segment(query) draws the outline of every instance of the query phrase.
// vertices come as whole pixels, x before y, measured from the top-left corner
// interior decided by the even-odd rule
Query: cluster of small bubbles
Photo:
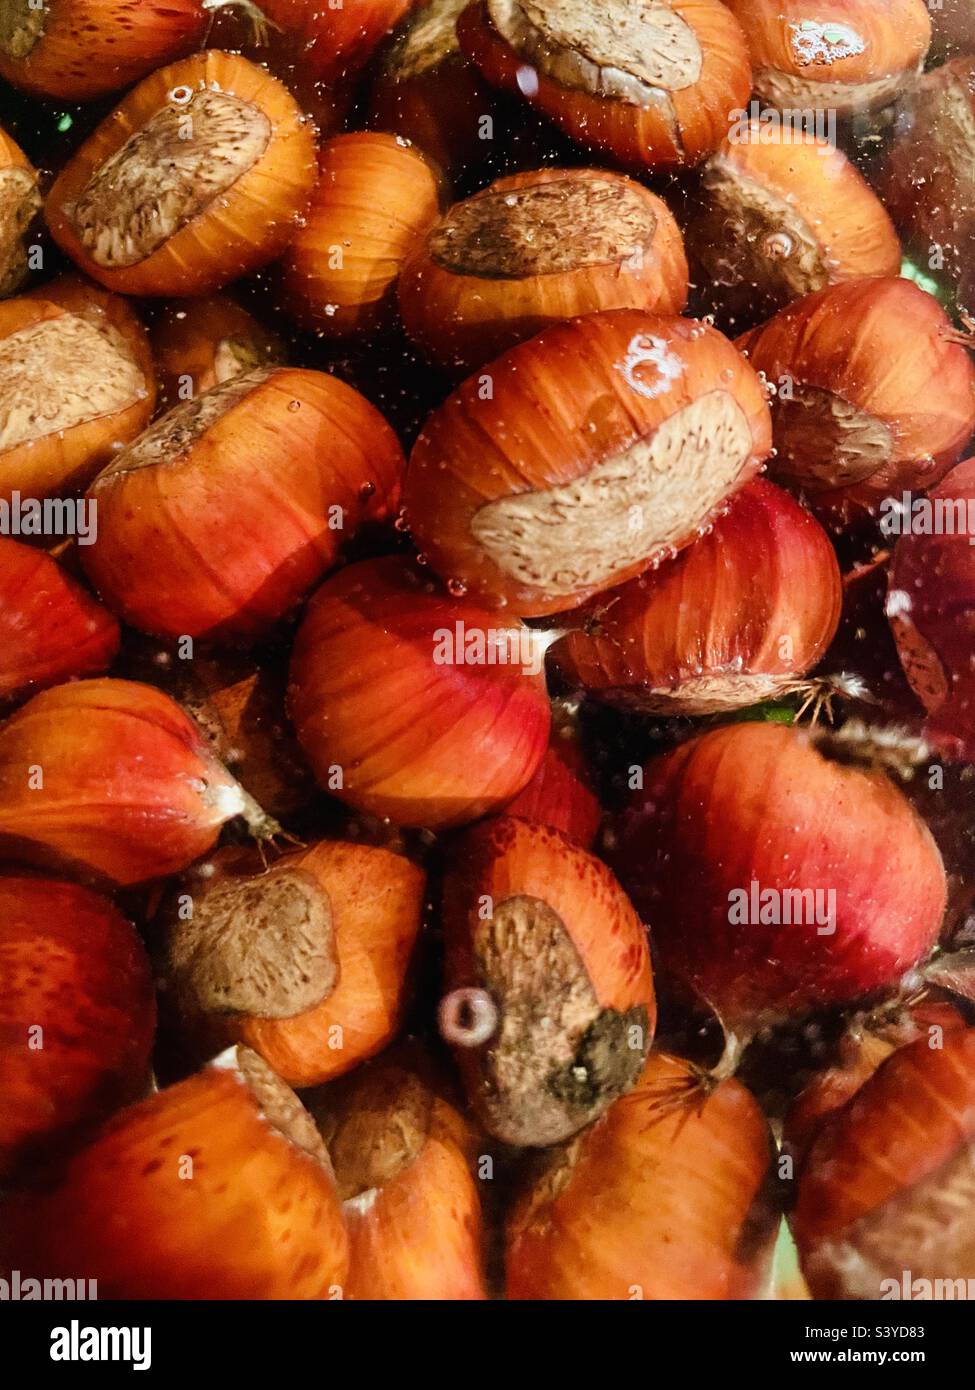
[[[334,303],[328,303],[324,305],[324,311],[327,316],[332,317],[337,313],[340,306]]]

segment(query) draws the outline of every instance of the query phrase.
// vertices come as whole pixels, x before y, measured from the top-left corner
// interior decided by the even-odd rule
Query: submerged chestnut
[[[679,228],[664,201],[628,177],[596,169],[542,169],[502,178],[452,208],[430,228],[406,264],[399,281],[400,312],[407,332],[426,354],[445,367],[469,367],[486,360],[555,321],[598,310],[638,308],[661,313],[680,313],[687,299],[687,267]]]
[[[716,0],[599,0],[473,0],[457,22],[461,46],[492,84],[524,97],[577,141],[635,169],[695,164],[718,145],[737,109],[745,107],[751,88],[751,68],[743,31],[728,8]]]
[[[78,266],[108,288],[136,295],[189,295],[207,293],[266,263],[286,248],[314,181],[314,130],[283,83],[238,55],[209,50],[159,70],[136,87],[73,156],[53,185],[45,209],[53,237]]]
[[[416,543],[442,577],[493,607],[533,616],[573,609],[596,593],[640,573],[687,545],[760,467],[771,447],[769,410],[764,391],[752,368],[721,334],[701,322],[618,309],[552,325],[470,376],[427,421],[411,453],[404,491],[405,516]]]

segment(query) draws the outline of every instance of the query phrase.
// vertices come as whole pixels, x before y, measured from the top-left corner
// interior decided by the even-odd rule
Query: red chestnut
[[[102,678],[68,683],[34,696],[0,727],[0,846],[27,861],[126,886],[179,871],[213,846],[223,823],[243,815],[259,834],[267,835],[274,827],[208,749],[200,730],[176,703],[156,688],[131,681]]]
[[[99,674],[111,664],[119,645],[119,623],[57,561],[44,552],[6,537],[0,537],[0,703],[14,699],[35,689],[57,684],[72,677]]]
[[[539,636],[515,619],[500,620],[466,599],[451,599],[404,559],[390,557],[349,566],[324,584],[311,600],[297,637],[292,660],[289,707],[300,741],[322,786],[358,809],[405,825],[435,827],[465,823],[503,806],[529,783],[545,751],[550,721]]]
[[[334,376],[308,369],[264,367],[236,377],[170,410],[94,480],[88,497],[98,505],[99,537],[83,556],[86,572],[102,596],[126,622],[154,635],[169,638],[191,637],[230,643],[253,642],[290,611],[337,560],[342,546],[368,518],[385,516],[398,498],[402,459],[399,443],[380,413],[357,392]]]
[[[961,284],[963,301],[969,309],[975,309],[970,295],[972,247],[975,234],[975,57],[962,56],[926,73],[906,92],[897,109],[895,131],[881,183],[883,196],[896,223],[903,228],[922,265],[937,273],[944,271]]]
[[[884,774],[823,755],[806,732],[776,724],[742,722],[698,736],[646,766],[640,788],[617,820],[612,862],[641,913],[652,926],[659,962],[694,988],[731,1030],[748,1033],[767,1023],[822,1007],[842,1005],[895,984],[936,942],[946,901],[945,871],[935,841],[902,792]]]
[[[548,826],[561,832],[584,849],[591,850],[598,831],[602,815],[600,803],[592,788],[589,772],[578,739],[569,727],[553,728],[549,745],[532,779],[505,808],[505,814]]]
[[[835,632],[841,609],[841,576],[831,543],[815,519],[787,494],[762,479],[744,487],[709,533],[697,540],[670,563],[595,598],[577,616],[583,624],[554,645],[552,657],[567,680],[607,700],[659,714],[705,714],[745,706],[783,694],[823,656]]]
[[[905,530],[895,545],[887,598],[887,611],[904,670],[912,687],[928,711],[928,732],[939,745],[971,761],[975,756],[975,459],[970,459],[954,468],[928,496],[891,499],[896,505],[886,519],[894,531]]]
[[[907,279],[878,277],[846,282],[796,300],[739,342],[754,368],[774,387],[773,429],[776,454],[769,470],[774,478],[805,493],[817,510],[843,518],[866,511],[876,512],[885,497],[934,485],[957,459],[975,429],[975,369],[965,348],[954,341],[951,322],[936,299]]]
[[[532,616],[573,609],[592,595],[636,575],[685,546],[759,469],[770,448],[769,406],[755,373],[722,335],[703,323],[622,309],[550,326],[467,379],[427,421],[412,451],[404,491],[405,517],[419,546],[445,580],[462,585],[485,604]]]
[[[454,1045],[470,1100],[484,1128],[510,1145],[544,1146],[562,1141],[586,1125],[635,1082],[652,1041],[656,1017],[654,988],[645,929],[607,866],[552,829],[503,816],[470,830],[455,851],[444,885],[445,995],[440,1008],[441,1034]]]
[[[27,1159],[47,1155],[80,1127],[98,1120],[116,1106],[137,1098],[147,1085],[155,1019],[155,1003],[148,957],[134,928],[108,900],[84,888],[54,879],[0,876],[0,1146],[0,1176],[6,1176]]]

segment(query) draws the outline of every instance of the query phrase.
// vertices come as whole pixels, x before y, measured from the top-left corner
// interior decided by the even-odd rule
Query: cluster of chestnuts
[[[100,1298],[705,1300],[882,1297],[891,1280],[975,1280],[975,457],[975,46],[975,20],[964,0],[284,0],[6,0],[0,7],[0,1127],[0,1277],[95,1279]]]

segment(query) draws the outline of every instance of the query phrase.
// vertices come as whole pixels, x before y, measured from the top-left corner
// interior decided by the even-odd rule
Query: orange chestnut
[[[702,170],[703,206],[688,231],[689,248],[709,281],[708,295],[728,313],[747,314],[752,321],[803,294],[861,276],[899,274],[902,254],[896,232],[881,202],[845,155],[825,140],[791,129],[748,122],[709,159]]]
[[[724,1080],[708,1093],[701,1090],[700,1079],[688,1062],[657,1052],[650,1057],[635,1087],[572,1143],[547,1155],[547,1165],[515,1207],[507,1223],[507,1294],[513,1300],[744,1300],[759,1296],[766,1277],[779,1218],[765,1190],[773,1148],[768,1126],[756,1101],[737,1080]]]
[[[152,327],[151,342],[159,380],[160,403],[165,410],[256,368],[282,363],[285,357],[282,340],[226,294],[219,293],[205,298],[178,300],[165,304]]]
[[[395,287],[402,265],[439,213],[440,185],[438,176],[420,151],[394,135],[359,132],[334,137],[320,150],[318,179],[309,209],[283,260],[283,282],[287,306],[300,325],[328,337],[373,330],[388,325],[395,313]]]
[[[283,857],[266,870],[259,857],[246,850],[226,849],[211,857],[202,874],[190,877],[165,913],[164,976],[176,1010],[192,1034],[212,1045],[231,1040],[246,1042],[288,1083],[303,1088],[338,1077],[391,1042],[401,1021],[407,971],[419,929],[425,884],[424,873],[408,860],[385,849],[360,843],[322,841]]]
[[[521,95],[577,141],[634,168],[695,164],[718,145],[735,110],[744,107],[751,89],[751,71],[744,33],[728,8],[714,0],[610,0],[594,5],[586,0],[473,0],[457,22],[461,47],[493,85]]]
[[[98,507],[98,537],[82,557],[88,576],[109,605],[132,626],[161,637],[191,636],[226,642],[249,642],[272,627],[338,559],[341,547],[367,519],[385,516],[397,503],[403,456],[395,435],[375,408],[338,378],[314,370],[268,367],[237,376],[180,405],[161,418],[94,480],[88,496]]]
[[[505,814],[548,826],[559,831],[587,851],[593,847],[602,817],[602,808],[593,790],[585,758],[578,739],[570,728],[554,728],[549,744],[534,776],[521,792],[504,808]]]
[[[39,498],[80,488],[146,425],[155,404],[156,384],[149,343],[143,326],[126,301],[71,274],[44,286],[41,290],[0,304],[0,499],[18,490],[24,497]]]
[[[550,322],[600,310],[634,307],[671,315],[682,311],[687,299],[687,266],[679,229],[664,201],[625,176],[593,169],[543,169],[504,177],[452,208],[428,230],[404,268],[399,281],[400,311],[406,331],[428,356],[445,367],[472,367],[541,330]]]
[[[294,1093],[252,1052],[235,1047],[198,1074],[122,1112],[84,1149],[73,1157],[51,1191],[9,1209],[0,1264],[34,1276],[73,1278],[78,1270],[97,1283],[99,1297],[111,1299],[326,1299],[340,1297],[348,1266],[348,1242],[328,1155],[310,1116]]]
[[[746,32],[753,65],[755,90],[764,101],[779,108],[828,108],[845,116],[888,105],[922,67],[931,39],[931,16],[924,0],[822,0],[724,0]]]
[[[506,804],[529,782],[543,756],[551,723],[538,636],[514,619],[501,626],[493,615],[465,599],[451,599],[402,557],[390,557],[351,565],[326,581],[309,603],[295,643],[290,676],[289,709],[301,743],[321,785],[357,809],[408,826],[439,827],[470,822]]]
[[[606,700],[653,713],[702,715],[741,707],[782,695],[825,654],[839,622],[842,595],[839,569],[831,543],[819,524],[786,493],[762,479],[744,487],[709,533],[696,540],[672,562],[593,599],[578,616],[582,624],[556,644],[551,655],[565,678]]]
[[[445,994],[440,1006],[441,1033],[454,1047],[471,1104],[485,1128],[504,1143],[542,1147],[564,1140],[597,1117],[636,1081],[652,1041],[656,1018],[655,997],[646,931],[616,879],[604,864],[550,828],[505,816],[470,830],[456,848],[444,882]]]
[[[799,1174],[798,1202],[790,1220],[806,1279],[815,1297],[855,1299],[925,1296],[914,1284],[937,1280],[957,1281],[971,1275],[972,1215],[967,1195],[971,1188],[975,1121],[975,1028],[959,1028],[935,1037],[927,1036],[894,1051],[819,1132]]]
[[[618,309],[554,325],[509,351],[467,380],[427,421],[411,453],[404,491],[405,516],[415,541],[437,571],[488,605],[531,616],[573,609],[595,593],[635,576],[688,544],[740,487],[757,473],[772,444],[766,394],[751,367],[722,335],[703,323]]]
[[[905,278],[877,277],[850,281],[797,299],[739,343],[752,365],[777,389],[772,408],[776,454],[769,471],[776,480],[803,492],[817,511],[842,519],[877,510],[885,497],[936,484],[955,461],[975,429],[975,369],[965,348],[952,339],[952,324],[936,299]]]
[[[46,0],[40,5],[27,0],[9,0],[0,32],[0,77],[37,97],[84,102],[126,87],[183,52],[188,52],[200,41],[213,7],[198,0]]]
[[[116,1106],[136,1098],[148,1083],[155,1018],[155,1003],[148,957],[134,928],[108,900],[82,887],[51,879],[0,876],[0,1062],[0,1174],[7,1176],[27,1159],[51,1153],[55,1142],[98,1120]]]
[[[77,265],[108,288],[134,295],[195,295],[210,292],[272,260],[289,243],[314,181],[314,133],[289,92],[277,79],[240,56],[210,50],[161,69],[138,85],[71,158],[56,180],[45,205],[52,236]]]
[[[0,702],[11,700],[30,692],[73,677],[101,673],[111,664],[119,645],[119,623],[55,559],[40,550],[6,537],[0,537]]]
[[[382,1059],[353,1078],[337,1102],[327,1090],[320,1119],[318,1104],[310,1104],[327,1138],[350,1240],[350,1268],[345,1297],[357,1300],[441,1300],[474,1301],[486,1298],[482,1245],[484,1238],[479,1194],[471,1169],[472,1136],[463,1118],[414,1073]]]
[[[15,141],[0,128],[0,298],[15,292],[26,278],[28,265],[25,241],[27,232],[42,203],[37,173]]]

